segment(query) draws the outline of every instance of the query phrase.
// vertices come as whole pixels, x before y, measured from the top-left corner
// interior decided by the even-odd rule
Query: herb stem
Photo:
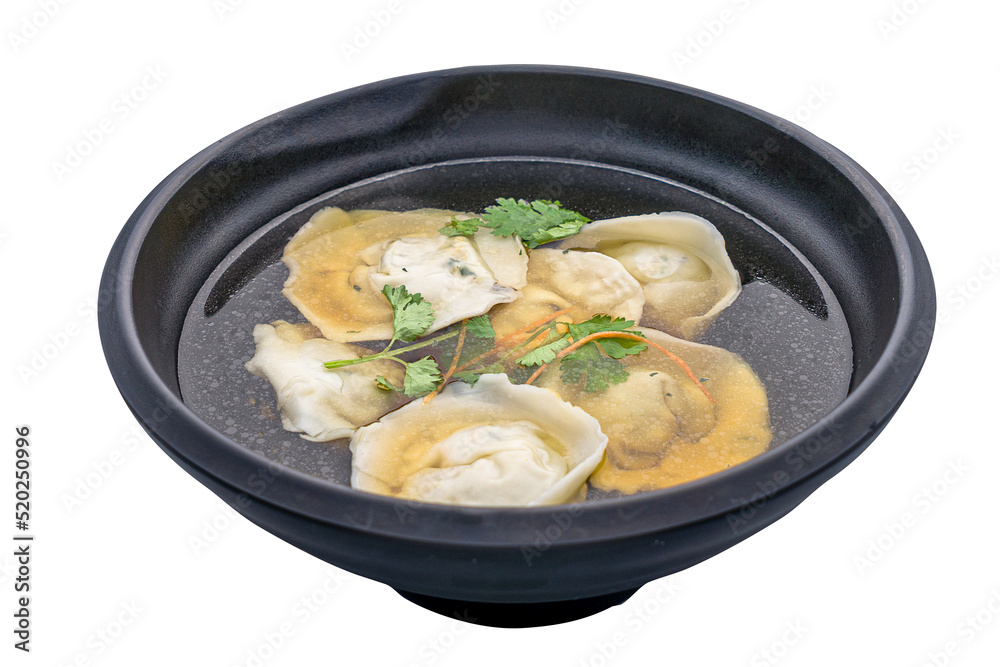
[[[665,348],[641,336],[624,332],[598,332],[585,336],[557,354],[553,362],[542,364],[528,379],[525,383],[530,385],[550,364],[560,360],[591,341],[604,338],[622,338],[641,342],[650,346],[659,351],[675,362],[700,389],[713,405],[717,405],[717,401],[683,360]]]
[[[326,369],[334,369],[351,365],[382,359],[391,359],[404,364],[407,362],[394,358],[400,354],[424,348],[459,335],[458,330],[432,338],[393,350],[386,349],[379,353],[368,355],[354,359],[347,359],[328,362],[323,363]]]
[[[451,364],[436,388],[424,398],[423,403],[429,403],[440,391],[444,387],[455,372],[456,372],[458,363],[465,340],[467,327],[465,321],[463,321],[458,332],[458,339],[454,356]]]
[[[543,332],[537,330],[570,311],[569,307],[550,314],[539,320],[531,323],[511,333],[496,339],[494,348],[483,353],[463,364],[458,370],[466,370],[476,363],[489,356],[508,347],[512,348],[500,361],[505,360],[516,350]],[[531,334],[523,339],[525,333]]]

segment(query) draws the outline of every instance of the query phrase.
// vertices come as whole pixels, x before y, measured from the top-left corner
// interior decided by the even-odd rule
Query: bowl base
[[[480,625],[509,628],[533,627],[558,624],[576,620],[598,613],[613,606],[621,604],[631,597],[638,589],[632,589],[593,597],[537,603],[496,603],[458,600],[424,595],[396,589],[402,597],[426,609],[445,616]]]

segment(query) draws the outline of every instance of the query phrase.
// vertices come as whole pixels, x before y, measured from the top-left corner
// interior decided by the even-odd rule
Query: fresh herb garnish
[[[481,315],[465,320],[458,330],[396,349],[391,349],[397,341],[412,342],[427,332],[434,322],[433,306],[418,293],[409,293],[404,286],[392,287],[387,285],[382,290],[393,311],[393,335],[386,347],[380,352],[358,358],[327,362],[323,365],[329,370],[380,359],[388,359],[406,367],[403,387],[398,387],[381,375],[375,378],[377,388],[387,391],[400,391],[409,398],[415,398],[433,393],[457,370],[457,364],[466,332],[476,338],[492,341],[496,334],[487,316]],[[459,340],[454,362],[446,375],[442,375],[441,368],[433,357],[426,356],[414,361],[405,361],[400,355],[443,342],[457,336]]]
[[[635,325],[634,321],[602,315],[598,315],[584,322],[565,324],[551,324],[546,342],[517,360],[523,366],[539,366],[529,383],[547,366],[558,359],[560,363],[561,378],[565,384],[575,384],[584,380],[584,392],[596,393],[606,390],[610,384],[622,383],[628,379],[628,372],[620,360],[626,356],[640,353],[647,348],[640,332],[628,330]],[[628,335],[620,338],[615,334]]]
[[[463,220],[460,220],[453,216],[448,225],[439,230],[441,233],[451,237],[458,236],[471,236],[479,229],[482,224],[480,219],[475,217]]]
[[[387,349],[398,340],[410,342],[421,336],[430,328],[434,321],[434,311],[432,305],[419,294],[410,294],[404,285],[393,287],[386,285],[382,291],[392,308],[393,314],[393,336],[386,348]]]
[[[378,388],[387,391],[399,391],[411,398],[425,396],[425,402],[431,400],[452,377],[473,385],[482,374],[506,372],[522,377],[534,367],[534,371],[524,382],[530,385],[552,363],[559,362],[560,377],[565,384],[581,384],[585,392],[598,393],[627,380],[630,374],[621,359],[640,353],[651,346],[674,360],[714,404],[712,396],[683,361],[668,350],[646,339],[641,332],[633,329],[635,321],[600,314],[580,323],[556,321],[568,311],[558,311],[515,332],[498,339],[487,314],[463,320],[457,329],[419,342],[413,342],[430,328],[434,319],[433,307],[418,294],[410,294],[403,286],[382,289],[393,310],[393,336],[383,351],[358,358],[326,362],[326,369],[334,369],[380,359],[387,359],[403,365],[406,369],[402,388],[396,386],[379,374],[375,379]],[[444,350],[451,344],[439,345],[457,337],[448,370],[443,373],[435,357],[427,356],[411,362],[399,357],[404,354],[435,344]],[[538,346],[516,358],[511,358],[544,335],[545,339]],[[413,344],[392,349],[397,340]]]
[[[478,338],[488,339],[495,338],[495,332],[488,316],[484,314],[472,317],[466,321],[466,325],[470,334]]]
[[[323,365],[329,370],[380,359],[387,359],[403,365],[406,369],[402,388],[396,386],[379,374],[375,379],[378,388],[388,391],[402,391],[407,397],[414,398],[425,395],[434,390],[443,380],[439,367],[433,357],[427,356],[415,361],[402,360],[399,355],[429,346],[456,335],[459,332],[453,332],[400,348],[391,349],[397,341],[412,342],[427,332],[434,322],[434,309],[420,294],[408,292],[404,286],[391,287],[387,285],[381,290],[391,306],[393,314],[393,335],[386,347],[381,352],[356,358],[327,362]]]
[[[453,217],[451,223],[438,231],[449,236],[472,235],[480,227],[490,228],[493,234],[501,237],[518,236],[530,250],[542,244],[566,238],[577,233],[590,219],[574,211],[564,209],[559,201],[535,200],[530,203],[524,199],[498,198],[496,205],[487,207],[483,215],[467,220],[458,220]]]
[[[404,381],[403,393],[409,397],[419,397],[434,391],[443,380],[440,369],[436,361],[429,355],[416,361],[407,363]]]

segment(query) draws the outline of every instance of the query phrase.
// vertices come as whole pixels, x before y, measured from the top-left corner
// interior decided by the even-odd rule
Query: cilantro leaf
[[[419,294],[410,294],[403,285],[392,287],[385,285],[382,291],[392,307],[393,313],[393,327],[394,331],[392,342],[399,340],[410,342],[424,334],[434,322],[434,311],[432,305]]]
[[[466,220],[460,220],[453,216],[450,222],[446,226],[439,229],[438,231],[443,234],[450,237],[459,236],[472,236],[482,225],[482,221],[478,218],[474,217]]]
[[[466,322],[466,328],[468,333],[478,338],[495,338],[495,331],[487,315],[479,315],[468,319]]]
[[[568,324],[569,331],[573,335],[574,339],[578,340],[588,335],[596,333],[615,331],[625,331],[635,325],[634,321],[621,318],[613,318],[609,315],[599,314],[584,322]],[[639,334],[638,332],[629,332]]]
[[[641,333],[630,329],[635,325],[634,321],[602,315],[597,315],[583,322],[566,324],[566,333],[560,335],[555,327],[550,328],[545,343],[518,359],[517,363],[522,366],[542,366],[560,359],[561,380],[567,384],[584,383],[584,392],[597,393],[605,390],[612,384],[626,381],[629,373],[620,359],[643,351],[649,346],[640,340],[611,336],[589,341],[567,353],[563,350],[593,334],[620,332],[642,337]]]
[[[432,357],[428,356],[415,361],[407,363],[403,391],[407,397],[414,398],[425,395],[434,390],[443,379],[437,362]]]
[[[563,335],[532,350],[518,359],[517,363],[526,366],[538,366],[549,363],[554,361],[558,353],[570,346],[571,342],[568,335]]]
[[[376,385],[380,390],[387,391],[402,391],[402,388],[398,387],[393,384],[382,375],[378,375],[375,379]]]
[[[628,331],[636,322],[622,318],[613,318],[607,315],[597,315],[586,321],[568,325],[569,331],[575,340],[580,340],[586,336],[596,333],[613,332],[626,332],[642,337],[641,332]],[[598,350],[615,359],[620,359],[628,355],[640,353],[646,349],[647,345],[639,341],[610,337],[589,342],[584,347],[596,346]]]
[[[622,338],[608,338],[591,342],[596,345],[608,356],[614,359],[621,359],[628,355],[638,354],[647,349],[647,345],[641,342]]]
[[[471,385],[475,385],[481,375],[491,373],[500,373],[504,371],[502,363],[494,363],[494,364],[475,370],[457,372],[452,376]]]
[[[515,235],[521,238],[528,248],[534,248],[544,243],[565,238],[577,233],[590,219],[576,212],[563,209],[559,201],[536,200],[529,203],[525,199],[497,198],[497,205],[489,206],[482,217],[484,226],[492,229],[495,236],[510,236]]]
[[[574,353],[565,357],[560,363],[561,379],[566,384],[575,384],[583,380],[584,384],[583,390],[588,393],[598,393],[606,390],[612,384],[617,384],[627,381],[629,374],[621,361],[601,354],[595,348],[585,345]]]
[[[461,371],[454,373],[453,377],[474,386],[482,373],[475,371]]]

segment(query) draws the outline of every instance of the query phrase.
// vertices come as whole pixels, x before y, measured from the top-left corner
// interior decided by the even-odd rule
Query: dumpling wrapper
[[[435,321],[429,333],[462,319],[487,312],[494,304],[512,302],[526,282],[527,256],[520,241],[514,237],[500,238],[481,228],[473,237],[448,237],[438,232],[455,216],[461,219],[473,216],[455,211],[428,209],[400,212],[362,210],[347,212],[334,206],[319,210],[287,243],[282,258],[290,271],[282,292],[327,339],[342,342],[388,339],[392,336],[392,310],[381,291],[384,285],[406,285],[411,294],[419,292],[435,308]]]
[[[651,341],[669,350],[686,362],[716,400],[715,406],[674,361],[651,347],[639,354],[625,357],[623,362],[630,374],[627,381],[598,394],[588,394],[579,386],[562,384],[558,369],[547,370],[537,383],[550,388],[597,419],[609,440],[605,459],[589,480],[596,488],[616,490],[626,494],[668,487],[709,475],[745,461],[766,451],[772,438],[765,387],[746,362],[737,355],[724,349],[682,340],[653,329],[637,328]]]
[[[646,297],[639,282],[634,279],[620,262],[601,253],[543,248],[536,248],[530,252],[527,275],[527,285],[521,291],[523,296],[513,303],[497,307],[491,314],[491,320],[498,336],[507,335],[560,310],[568,310],[559,320],[563,321],[582,322],[600,313],[638,322],[642,315]]]
[[[435,320],[429,331],[436,330],[463,319],[484,313],[498,303],[510,303],[520,295],[513,287],[500,284],[479,251],[476,241],[464,236],[448,237],[439,233],[436,237],[406,237],[386,242],[377,266],[369,269],[369,279],[374,289],[380,292],[387,285],[393,287],[404,285],[410,293],[418,293],[433,305]]]
[[[617,259],[642,286],[645,293],[645,306],[641,324],[659,329],[688,340],[697,340],[721,312],[735,301],[741,290],[741,280],[726,251],[724,238],[708,220],[693,214],[681,212],[667,212],[595,221],[583,227],[580,232],[560,243],[562,248],[592,250]]]
[[[326,369],[322,364],[327,361],[357,358],[369,352],[362,348],[323,339],[316,328],[307,324],[290,324],[280,320],[270,324],[259,324],[254,327],[255,356],[244,366],[252,373],[269,381],[275,391],[284,429],[301,435],[306,440],[321,442],[350,437],[358,427],[372,422],[399,405],[402,400],[397,393],[379,389],[374,381],[378,374],[398,385],[402,383],[404,370],[401,365],[383,359],[332,370]]]
[[[512,385],[505,374],[483,374],[474,386],[459,382],[450,384],[430,402],[414,401],[383,417],[377,423],[358,429],[351,441],[353,488],[409,500],[477,506],[539,506],[582,500],[586,492],[586,481],[603,457],[607,440],[593,417],[564,401],[548,389],[526,385]]]

